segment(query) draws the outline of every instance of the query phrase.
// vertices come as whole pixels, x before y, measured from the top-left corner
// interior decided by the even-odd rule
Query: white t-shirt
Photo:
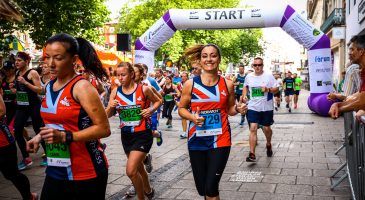
[[[280,91],[282,90],[282,80],[283,79],[279,78],[275,80],[277,81],[277,85],[278,86]]]
[[[261,87],[266,86],[264,87],[274,88],[278,87],[278,86],[277,82],[272,74],[264,72],[264,73],[258,76],[255,75],[255,73],[251,73],[247,75],[245,80],[244,87],[248,86],[250,98],[248,102],[248,109],[260,112],[263,111],[269,111],[273,110],[273,94],[271,93],[266,92],[262,92]]]

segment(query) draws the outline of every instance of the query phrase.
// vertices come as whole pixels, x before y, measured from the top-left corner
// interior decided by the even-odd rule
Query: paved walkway
[[[240,118],[239,116],[230,117],[233,141],[230,157],[223,175],[220,185],[220,199],[275,200],[307,200],[311,199],[322,200],[347,200],[351,198],[350,188],[347,180],[340,184],[334,191],[330,191],[330,184],[341,176],[341,171],[334,180],[329,178],[330,174],[343,162],[344,150],[337,157],[333,152],[340,146],[343,140],[343,117],[337,120],[321,117],[311,113],[306,105],[306,100],[309,94],[306,90],[301,92],[299,108],[295,110],[290,114],[285,110],[283,102],[281,110],[275,113],[273,129],[273,146],[274,156],[270,158],[266,157],[265,144],[265,137],[261,130],[258,132],[257,163],[247,163],[245,159],[249,151],[248,142],[248,129],[246,123],[243,128],[238,125]],[[154,144],[151,150],[154,169],[150,176],[152,184],[156,190],[156,199],[203,199],[197,193],[193,179],[188,156],[186,140],[179,139],[179,135],[182,131],[178,114],[174,113],[173,128],[168,129],[165,124],[166,120],[162,118],[160,128],[163,131],[164,142],[160,148]],[[107,145],[106,153],[110,164],[106,199],[121,199],[131,183],[125,173],[126,157],[123,152],[120,140],[120,132],[117,128],[118,119],[113,117],[110,121],[112,129],[112,136],[103,140]],[[23,172],[30,178],[32,191],[40,193],[44,178],[44,168],[39,166],[41,151],[36,155],[32,155],[34,162],[33,166]],[[20,197],[14,186],[0,175],[0,199],[19,199]]]

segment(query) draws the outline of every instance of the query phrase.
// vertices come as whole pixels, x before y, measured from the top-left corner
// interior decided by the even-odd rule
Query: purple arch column
[[[317,81],[317,86],[322,84],[326,86],[325,92],[321,92],[311,91],[310,97],[308,99],[308,107],[314,112],[322,116],[328,116],[329,109],[334,102],[327,100],[327,96],[330,91],[327,91],[332,89],[332,83],[331,79],[332,71],[332,63],[330,45],[330,40],[327,35],[323,34],[319,41],[309,49],[308,54],[310,54],[314,51],[325,51],[325,53],[318,55],[320,56],[315,55],[315,56],[311,55],[308,59],[314,59],[314,64],[319,62],[322,64],[313,66],[308,66],[315,69],[309,69],[313,72],[309,76],[315,76],[317,70],[321,71],[322,69],[326,69],[331,70],[331,73],[325,74],[322,78],[323,81]],[[313,64],[313,60],[309,62]],[[311,87],[316,85],[311,84]]]

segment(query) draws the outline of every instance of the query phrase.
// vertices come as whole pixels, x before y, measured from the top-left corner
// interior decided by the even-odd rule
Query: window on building
[[[349,0],[348,3],[348,12],[350,15],[350,12],[351,0]]]
[[[114,27],[110,27],[109,30],[110,33],[114,33],[115,28]]]

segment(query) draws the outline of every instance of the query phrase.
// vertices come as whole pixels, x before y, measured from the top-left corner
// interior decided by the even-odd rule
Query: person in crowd
[[[184,84],[185,84],[188,79],[189,81],[189,76],[187,72],[182,72],[181,75],[182,80],[180,84],[177,87],[178,91],[179,89],[180,94],[182,93],[182,89]],[[185,118],[181,118],[182,123],[182,127],[183,131],[180,135],[180,138],[183,139],[187,138],[187,120]],[[180,97],[176,97],[176,106],[179,107],[180,100],[181,98],[181,94]]]
[[[274,77],[275,77],[277,84],[278,88],[278,92],[274,94],[274,101],[275,99],[274,106],[276,111],[278,111],[278,108],[280,108],[280,106],[282,99],[281,101],[282,96],[283,82],[281,78],[281,76],[278,72]]]
[[[116,88],[120,86],[120,83],[118,78],[117,77],[116,71],[112,70],[111,72],[110,83],[110,89],[111,91]]]
[[[81,76],[76,74],[74,66],[77,59],[81,60],[86,70],[90,70],[95,76],[101,79],[108,76],[102,66],[102,64],[90,42],[82,38],[76,38],[64,33],[60,33],[51,37],[46,41],[44,61],[50,69],[51,74],[54,78],[45,86],[46,94],[41,106],[41,114],[45,124],[40,133],[27,143],[27,149],[31,152],[36,153],[39,148],[39,144],[42,140],[46,142],[48,163],[46,174],[42,190],[41,199],[105,199],[105,194],[108,176],[108,163],[105,155],[100,145],[100,138],[108,137],[111,133],[107,116],[98,94],[96,90],[90,82]]]
[[[12,182],[21,195],[24,200],[35,200],[38,198],[36,193],[30,193],[30,183],[28,178],[23,174],[19,172],[17,165],[17,148],[15,143],[15,139],[14,135],[5,122],[7,120],[4,120],[6,112],[6,107],[2,97],[0,95],[0,170],[4,177],[8,180]]]
[[[347,97],[353,94],[354,94],[360,90],[361,80],[360,76],[359,65],[357,64],[351,64],[351,62],[348,62],[346,66],[346,71],[343,84],[342,85],[342,92],[332,92],[328,94],[327,99],[333,101],[342,101],[346,100]]]
[[[165,78],[162,68],[161,70],[160,68],[156,70],[155,77],[156,82],[157,82],[161,89],[162,87],[165,83]],[[158,108],[157,113],[157,121],[159,121],[161,112],[161,108],[162,107]]]
[[[175,105],[175,98],[180,96],[180,93],[176,86],[172,83],[172,79],[174,79],[170,76],[166,76],[165,79],[165,83],[162,88],[162,94],[164,98],[163,109],[163,114],[162,112],[163,117],[166,117],[167,119],[166,126],[167,124],[168,128],[172,128],[172,112]],[[177,83],[180,84],[181,82]]]
[[[239,67],[239,72],[235,78],[233,82],[234,82],[235,90],[235,94],[236,102],[239,102],[242,95],[243,88],[246,76],[245,73],[245,68],[243,64],[240,64]],[[240,125],[243,126],[245,119],[245,115],[241,115]]]
[[[329,111],[329,115],[334,119],[337,119],[341,113],[351,111],[359,111],[358,117],[364,113],[360,110],[365,110],[365,70],[362,70],[365,65],[365,35],[356,35],[350,39],[349,50],[349,59],[352,64],[358,64],[360,72],[360,78],[361,82],[360,84],[359,91],[349,96],[342,97],[345,99],[341,102],[337,102],[332,105]],[[355,85],[359,82],[355,77],[352,84]],[[344,87],[346,87],[345,85],[344,83]]]
[[[298,105],[298,100],[301,88],[302,82],[302,80],[300,76],[297,76],[297,73],[294,73],[293,76],[295,86],[294,87],[294,109],[297,109]]]
[[[2,84],[1,91],[4,103],[5,103],[6,111],[6,123],[10,128],[10,129],[13,133],[14,115],[15,117],[16,107],[16,94],[12,93],[10,89],[10,83],[15,84],[16,80],[15,79],[15,72],[16,70],[14,64],[10,61],[6,61],[4,64],[2,69],[5,75],[3,81],[2,79]]]
[[[143,84],[142,81],[143,80],[145,79],[146,75],[144,74],[145,70],[143,66],[145,65],[143,64],[134,64],[133,67],[135,74],[135,79],[134,79],[137,84]],[[156,144],[160,147],[163,142],[162,132],[155,127],[151,124],[151,128],[153,136],[154,137],[156,138]],[[147,173],[151,173],[153,168],[152,161],[152,155],[148,153],[145,158],[143,162],[144,165],[147,172]],[[136,191],[133,185],[127,190],[126,194],[125,192],[125,197],[132,197],[136,195]],[[154,87],[150,87],[150,88],[154,93],[157,97],[158,96],[162,104],[162,95],[156,91]],[[124,63],[120,63],[120,65],[128,65],[128,63],[122,62]],[[147,86],[147,84],[144,84],[145,85]]]
[[[45,89],[44,91],[45,86],[51,79],[50,70],[46,63],[42,63],[40,64],[41,68],[41,72],[40,77],[41,82],[42,90],[40,94],[41,99],[42,101],[45,95]]]
[[[195,183],[198,193],[206,199],[219,199],[219,183],[227,162],[229,156],[231,144],[231,135],[229,126],[228,115],[234,115],[245,112],[245,107],[240,103],[235,105],[234,88],[232,81],[226,80],[218,74],[219,65],[221,60],[221,55],[219,47],[213,44],[195,45],[185,51],[185,57],[192,62],[199,62],[203,71],[201,75],[187,81],[184,85],[179,106],[179,115],[183,118],[189,120],[188,145],[189,155]]]
[[[294,93],[294,87],[295,81],[293,77],[292,78],[292,74],[289,70],[286,74],[286,76],[283,81],[284,91],[285,98],[286,104],[286,108],[287,108],[289,113],[291,113],[291,105]]]
[[[199,62],[195,62],[191,63],[191,74],[189,78],[192,79],[197,76],[200,76],[202,72],[202,69]]]
[[[144,85],[148,86],[148,84],[143,82],[143,81],[145,78],[146,77],[144,64],[135,64],[133,66],[135,74],[135,82],[139,84],[140,83],[144,84]],[[151,128],[153,136],[156,138],[156,143],[159,147],[163,143],[162,132],[163,131],[157,130],[158,121],[157,123],[152,123],[152,117],[151,119]],[[158,97],[161,102],[161,105],[163,102],[163,98],[161,94],[154,88],[156,87],[149,86],[150,88],[157,97],[158,95]],[[152,164],[146,166],[146,169],[148,173],[151,173],[152,169]],[[151,156],[146,156],[149,157]]]
[[[162,69],[160,67],[158,70],[157,68],[155,75],[155,79],[161,88],[165,83],[165,80]]]
[[[39,112],[41,102],[38,95],[42,90],[41,84],[40,77],[36,70],[29,68],[29,64],[31,60],[30,56],[24,52],[18,52],[16,55],[16,59],[15,64],[17,71],[15,77],[15,83],[10,83],[9,85],[11,92],[16,94],[16,103],[17,101],[16,111],[14,119],[14,133],[20,150],[23,158],[18,166],[19,170],[23,170],[28,167],[33,163],[31,158],[26,150],[26,142],[23,136],[23,131],[29,117],[31,117],[34,132],[37,134],[40,132],[40,127],[45,126]],[[44,142],[42,142],[43,149],[46,150]]]
[[[152,199],[154,195],[154,190],[150,185],[148,175],[143,164],[147,154],[149,152],[153,142],[153,136],[151,130],[150,117],[157,109],[161,104],[159,97],[154,94],[150,87],[142,84],[135,82],[135,73],[131,63],[126,63],[118,66],[117,71],[118,78],[120,78],[121,86],[113,90],[111,94],[109,104],[106,110],[108,117],[111,117],[115,110],[118,110],[120,119],[121,137],[123,148],[127,156],[126,173],[131,180],[137,194],[138,199],[144,199],[145,194],[150,199]],[[152,101],[152,106],[148,103]]]
[[[257,133],[258,125],[262,125],[264,127],[262,129],[266,137],[266,153],[269,158],[273,155],[271,140],[272,138],[272,131],[271,126],[274,122],[273,117],[273,95],[278,91],[278,87],[277,82],[271,73],[264,72],[263,67],[263,59],[259,57],[255,57],[253,61],[252,66],[255,72],[248,74],[245,80],[243,92],[242,97],[244,99],[243,102],[248,104],[248,108],[247,117],[249,125],[250,135],[249,137],[250,151],[246,159],[247,162],[256,162],[256,156],[255,152],[257,141]],[[249,93],[249,101],[246,95]]]
[[[6,123],[9,127],[11,132],[14,132],[14,118],[16,110],[17,105],[16,100],[16,94],[12,93],[10,89],[10,84],[14,84],[16,83],[15,76],[15,72],[16,70],[13,62],[9,60],[5,61],[2,70],[3,74],[4,72],[4,77],[1,82],[1,92],[6,108],[6,114],[5,119],[6,117]],[[23,130],[23,135],[24,137],[27,141],[31,139],[31,138],[25,128]],[[42,167],[43,165],[47,163],[42,162],[40,163]]]
[[[176,68],[173,74],[174,75],[170,77],[172,77],[172,84],[176,86],[181,83],[182,80],[180,76],[179,70]]]
[[[338,85],[337,92],[342,93],[343,91],[343,86],[346,74],[346,71],[342,71],[341,74],[341,79]],[[346,68],[348,67],[347,65]]]

